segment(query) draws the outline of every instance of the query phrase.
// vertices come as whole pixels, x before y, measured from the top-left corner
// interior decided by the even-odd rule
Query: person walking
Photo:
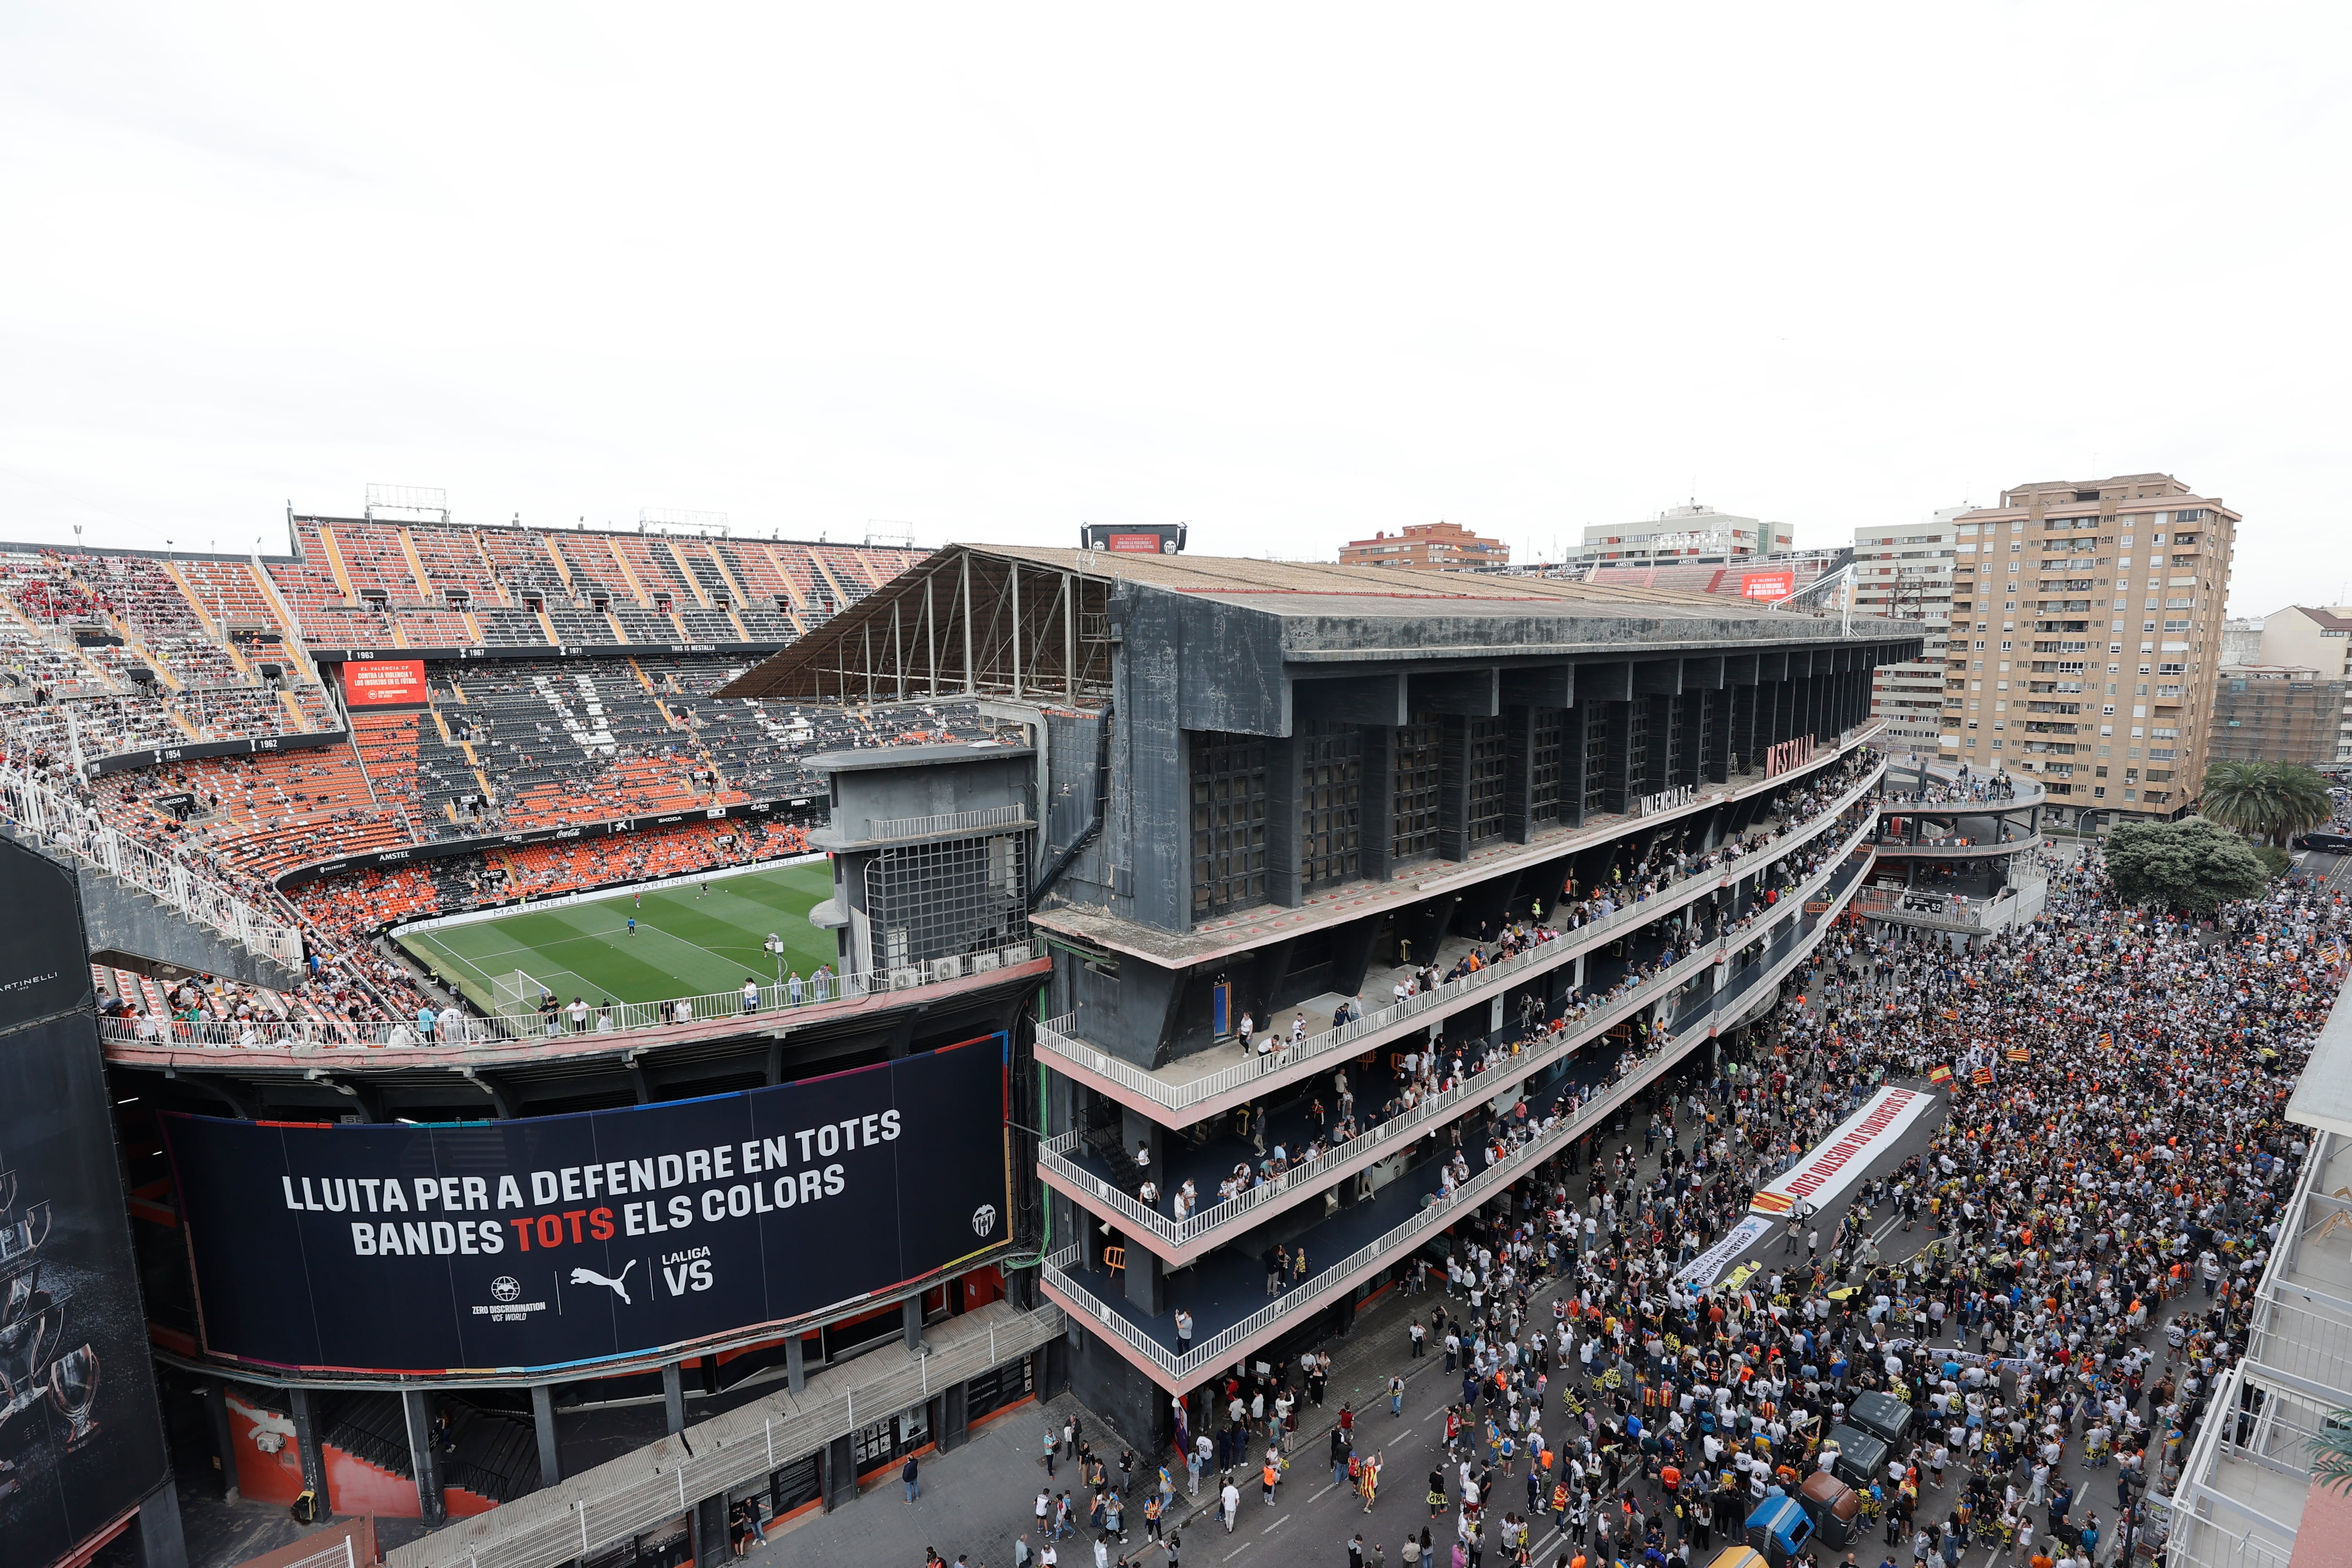
[[[909,1505],[915,1502],[920,1494],[918,1459],[910,1455],[903,1465],[900,1478],[906,1492],[905,1502]]]
[[[1234,1531],[1241,1494],[1231,1472],[1227,1471],[1223,1475],[1220,1494],[1222,1514],[1226,1531],[1230,1534]]]

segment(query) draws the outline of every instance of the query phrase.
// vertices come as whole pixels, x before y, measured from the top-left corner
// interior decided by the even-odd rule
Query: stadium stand
[[[868,712],[711,697],[766,649],[782,646],[921,558],[907,549],[293,517],[288,557],[201,557],[0,544],[0,760],[74,794],[109,824],[299,921],[313,952],[310,976],[297,992],[277,993],[203,979],[169,988],[119,970],[98,977],[112,1008],[230,1023],[247,1018],[376,1021],[440,1004],[371,939],[399,920],[803,852],[805,830],[782,822],[699,821],[612,837],[467,851],[397,870],[341,871],[281,894],[274,881],[289,872],[353,855],[720,805],[806,802],[819,791],[803,759],[824,751],[923,742],[980,731],[970,704]],[[346,712],[315,653],[426,651],[426,705],[404,710]],[[524,658],[450,657],[499,647],[533,650]]]

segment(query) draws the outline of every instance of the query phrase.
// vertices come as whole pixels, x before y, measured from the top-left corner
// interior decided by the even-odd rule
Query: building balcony
[[[1529,1121],[1558,1113],[1561,1119],[1459,1186],[1447,1187],[1436,1159],[1402,1170],[1372,1194],[1282,1239],[1286,1248],[1307,1250],[1307,1280],[1268,1300],[1264,1264],[1244,1247],[1230,1247],[1201,1258],[1167,1279],[1170,1311],[1150,1316],[1125,1297],[1123,1280],[1079,1245],[1066,1247],[1046,1259],[1040,1280],[1045,1292],[1162,1388],[1180,1394],[1315,1312],[1345,1300],[1355,1288],[1410,1258],[1413,1252],[1579,1139],[1607,1125],[1618,1110],[1718,1032],[1776,998],[1780,982],[1804,963],[1844,910],[1871,863],[1867,853],[1835,863],[1821,896],[1799,901],[1799,918],[1778,925],[1770,942],[1719,989],[1706,994],[1671,1018],[1662,1043],[1648,1053],[1569,1073],[1542,1086],[1528,1106]],[[1179,1352],[1173,1324],[1177,1306],[1192,1314],[1196,1335],[1189,1350]]]
[[[1577,1058],[1618,1026],[1664,1003],[1670,1012],[1694,983],[1704,983],[1706,995],[1717,994],[1735,957],[1761,941],[1772,942],[1846,871],[1871,828],[1866,823],[1834,847],[1822,867],[1768,905],[1759,899],[1741,924],[1647,979],[1579,1000],[1569,1010],[1565,1027],[1528,1042],[1514,1043],[1507,1060],[1468,1077],[1456,1088],[1382,1122],[1231,1200],[1212,1202],[1182,1221],[1141,1203],[1113,1178],[1112,1168],[1086,1150],[1079,1132],[1067,1132],[1040,1144],[1040,1179],[1173,1266],[1182,1266],[1346,1178],[1410,1149],[1415,1140]],[[1255,1149],[1217,1139],[1186,1153],[1171,1153],[1160,1186],[1171,1192],[1188,1175],[1207,1194],[1238,1159],[1251,1160]],[[1356,1076],[1359,1104],[1385,1094],[1389,1068],[1378,1064]],[[1299,1117],[1298,1133],[1320,1132]]]
[[[1162,931],[1082,906],[1055,908],[1032,914],[1033,926],[1077,943],[1168,967],[1201,965],[1232,959],[1258,947],[1302,933],[1402,910],[1435,896],[1469,890],[1485,882],[1610,842],[1633,830],[1664,827],[1717,807],[1781,788],[1862,752],[1885,728],[1885,720],[1873,716],[1820,747],[1810,762],[1774,776],[1753,766],[1723,783],[1701,783],[1685,799],[1647,813],[1595,813],[1576,827],[1546,826],[1528,843],[1496,842],[1481,845],[1461,861],[1414,861],[1383,882],[1356,881],[1307,896],[1297,907],[1265,905],[1200,922],[1185,932]]]
[[[2046,901],[2047,882],[2036,879],[2021,887],[2002,887],[1987,898],[1930,890],[1866,886],[1855,893],[1851,907],[1866,919],[1966,935],[1981,935],[2021,927],[2036,918]]]
[[[1754,872],[1735,866],[1708,869],[1517,955],[1336,1028],[1328,1028],[1265,1059],[1236,1062],[1226,1051],[1210,1048],[1149,1069],[1093,1047],[1076,1033],[1082,1022],[1073,1015],[1038,1026],[1036,1046],[1040,1061],[1171,1129],[1189,1126],[1421,1030],[1465,1007],[1499,997],[1513,985],[1527,983],[1709,894],[1730,888]],[[1869,797],[1886,773],[1884,759],[1811,819],[1756,852],[1766,862],[1800,850],[1831,827],[1842,813]]]
[[[2003,822],[1998,841],[1969,836],[1912,839],[1895,836],[1875,836],[1869,841],[1877,853],[1890,858],[1916,857],[1931,859],[1962,859],[2011,856],[2038,849],[2047,841],[2040,831]]]

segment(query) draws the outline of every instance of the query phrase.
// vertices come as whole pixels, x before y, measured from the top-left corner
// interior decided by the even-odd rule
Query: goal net
[[[491,987],[494,1008],[499,1015],[508,1016],[526,1016],[537,1012],[545,988],[526,972],[516,970],[506,975],[492,977]]]

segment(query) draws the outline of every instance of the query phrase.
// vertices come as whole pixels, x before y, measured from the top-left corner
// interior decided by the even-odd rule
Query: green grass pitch
[[[495,1010],[490,982],[520,968],[568,1003],[577,994],[593,1006],[604,1002],[635,1003],[738,990],[748,975],[765,986],[775,980],[774,962],[761,944],[771,931],[784,940],[784,971],[806,977],[821,963],[837,964],[835,933],[810,925],[807,911],[832,893],[830,862],[814,862],[713,880],[706,897],[692,884],[643,893],[641,905],[629,890],[565,907],[538,910],[526,906],[500,918],[401,936],[401,945],[486,1012]],[[639,927],[633,936],[626,926],[633,914]]]

